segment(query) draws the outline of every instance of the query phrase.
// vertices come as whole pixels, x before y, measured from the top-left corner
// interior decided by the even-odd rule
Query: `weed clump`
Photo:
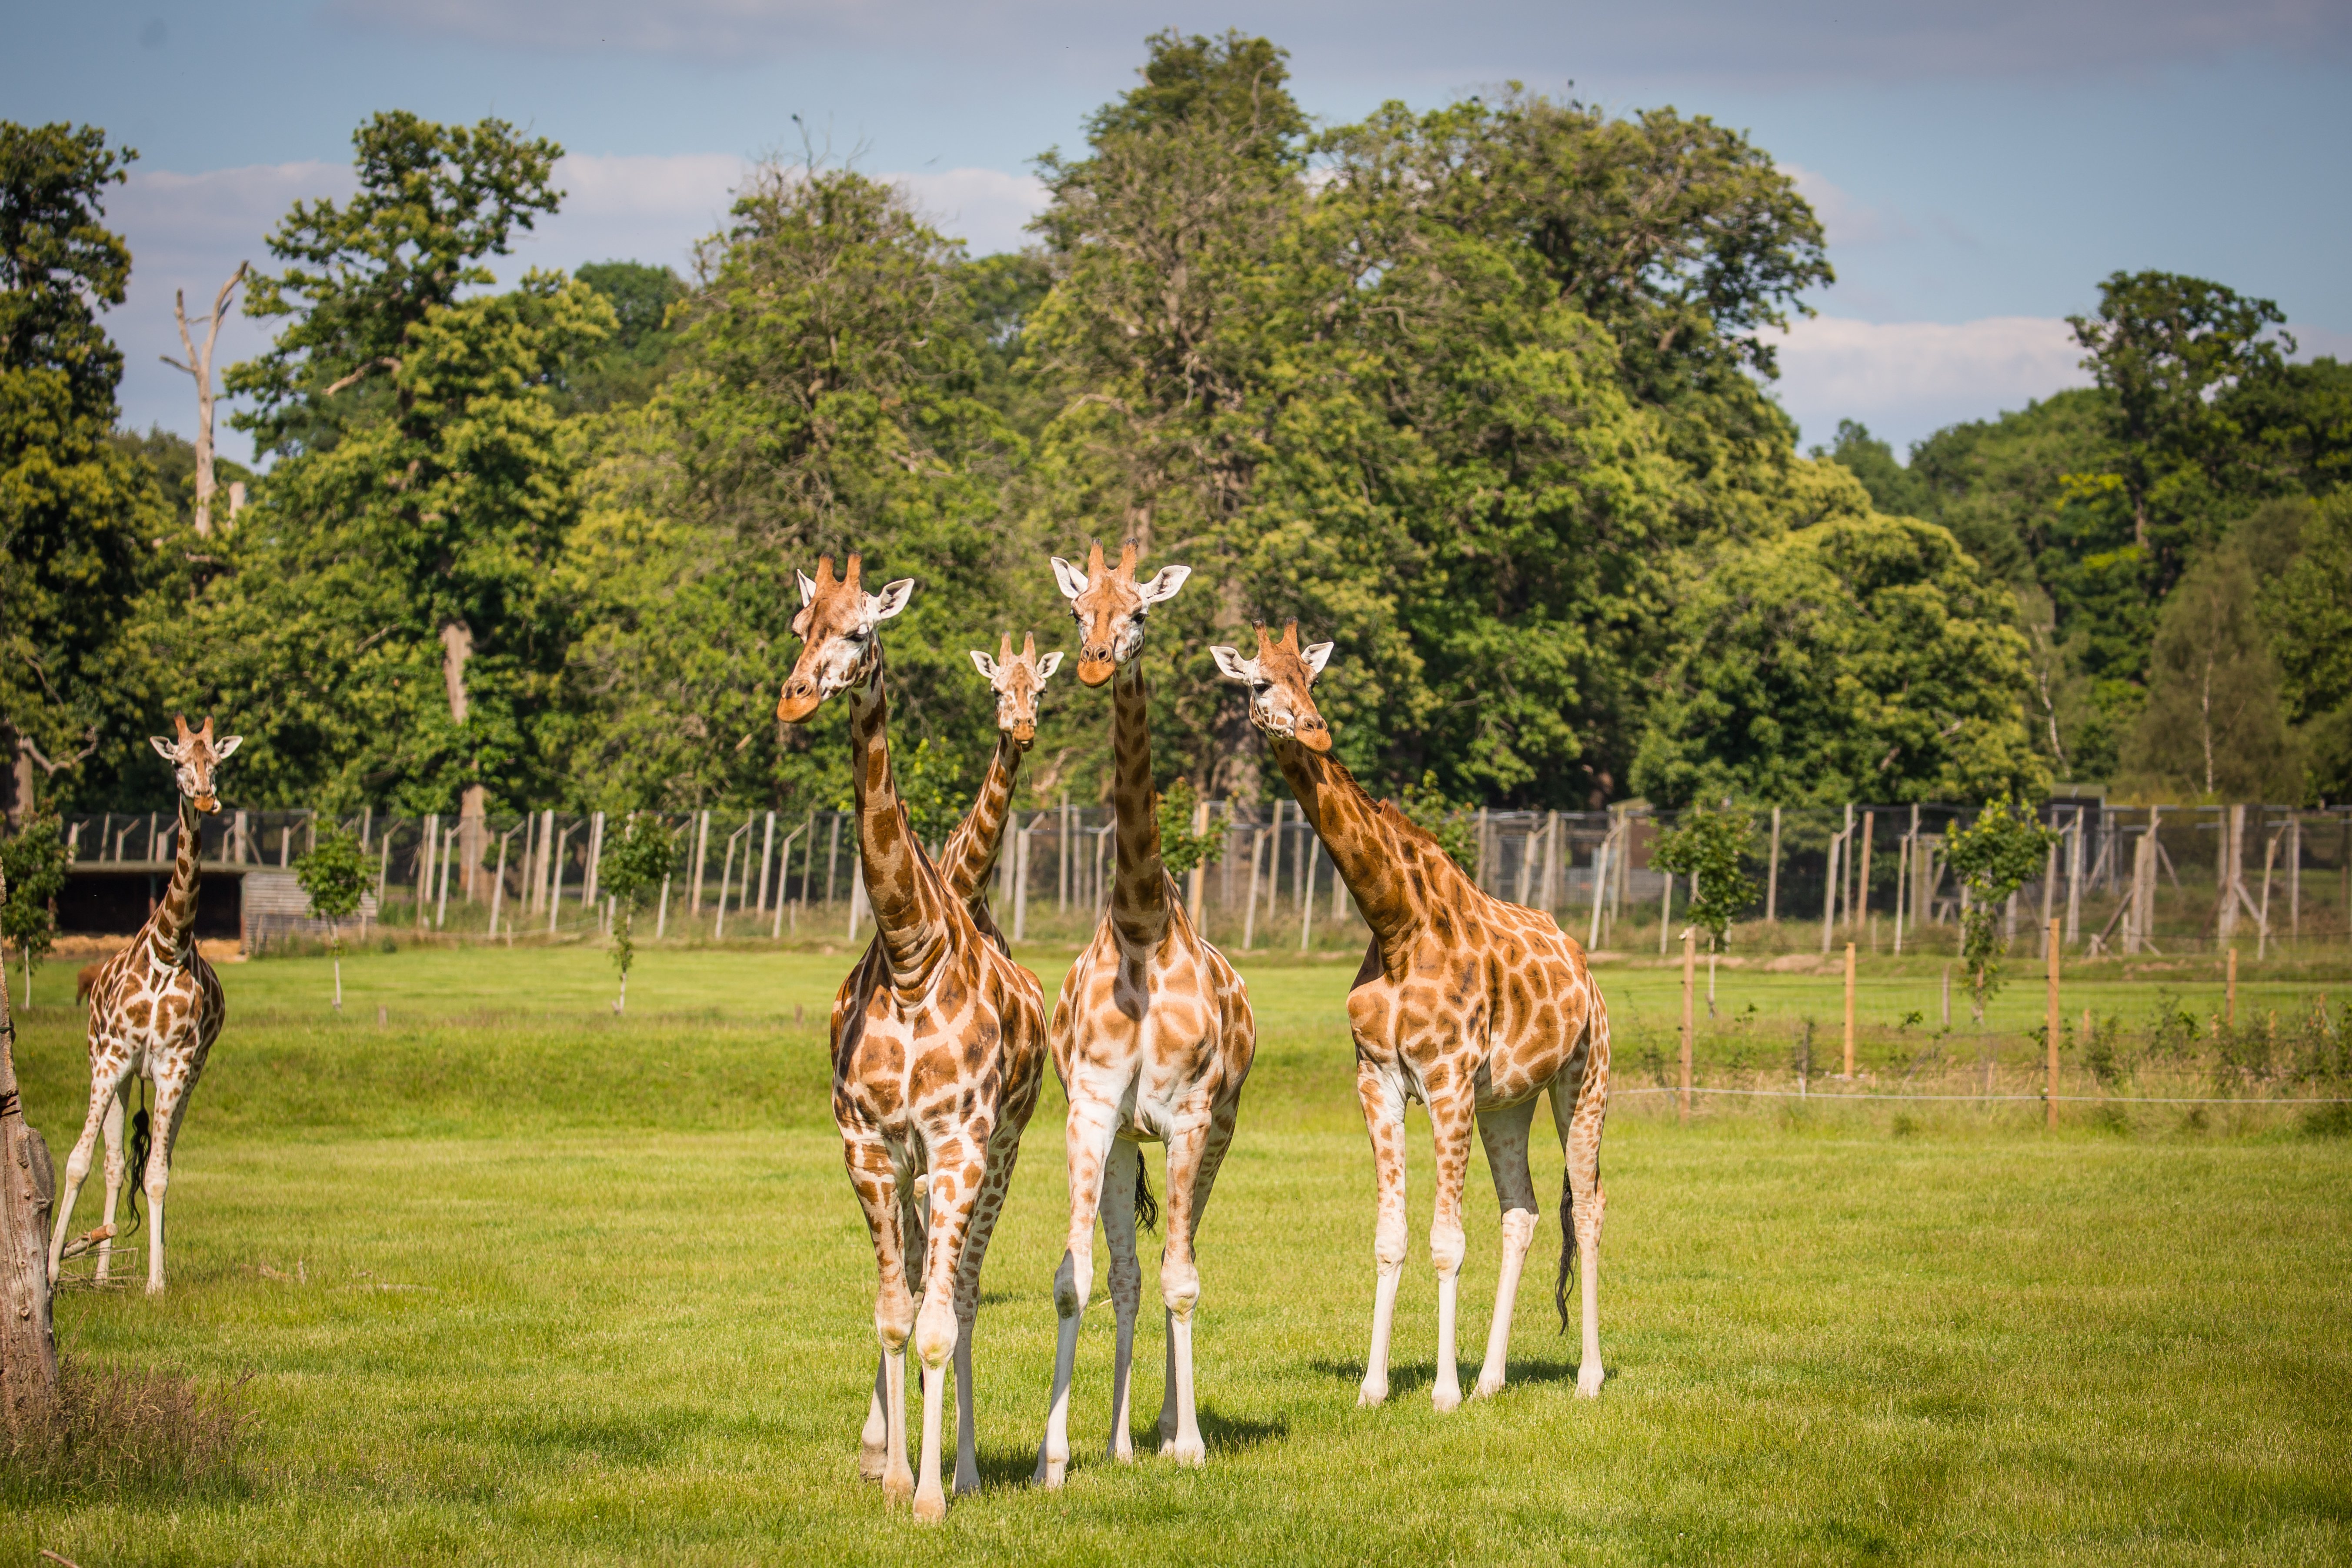
[[[253,1423],[242,1399],[242,1384],[208,1387],[170,1372],[94,1369],[68,1359],[59,1364],[58,1405],[45,1424],[15,1438],[0,1431],[0,1498],[16,1506],[45,1499],[141,1489],[176,1493],[208,1485],[234,1484],[240,1479],[238,1458]]]

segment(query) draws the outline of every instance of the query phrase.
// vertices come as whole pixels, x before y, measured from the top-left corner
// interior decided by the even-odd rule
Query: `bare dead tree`
[[[175,316],[186,359],[185,363],[163,354],[162,362],[190,374],[196,382],[199,418],[195,449],[194,528],[200,538],[211,536],[211,501],[215,489],[214,462],[214,356],[218,334],[229,298],[247,273],[250,263],[243,261],[221,287],[210,315],[198,319],[199,325],[208,325],[202,354],[195,350],[184,308],[184,290],[175,291]]]
[[[5,986],[0,986],[0,1419],[12,1435],[28,1434],[47,1421],[58,1398],[58,1370],[46,1250],[50,1181],[47,1150],[24,1119],[13,1059],[14,1027]],[[5,879],[0,876],[0,901],[5,899]]]

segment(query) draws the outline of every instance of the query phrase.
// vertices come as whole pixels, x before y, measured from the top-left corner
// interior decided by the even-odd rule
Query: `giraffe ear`
[[[1310,673],[1310,678],[1320,676],[1335,648],[1335,643],[1326,642],[1307,647],[1301,656]]]
[[[1089,583],[1086,574],[1066,560],[1056,556],[1050,559],[1061,592],[1066,597],[1074,600],[1087,590]]]
[[[817,585],[806,574],[795,572],[803,606],[812,602],[815,595]]]
[[[868,596],[867,605],[871,622],[876,623],[894,617],[904,609],[915,586],[915,579],[898,579],[887,584],[880,595]]]
[[[1139,594],[1142,603],[1147,605],[1172,598],[1190,576],[1192,569],[1186,565],[1172,564],[1164,567],[1150,579],[1139,586]]]
[[[1037,673],[1041,681],[1050,678],[1059,666],[1064,657],[1063,651],[1055,650],[1041,657],[1037,661]]]
[[[216,743],[214,750],[215,762],[225,761],[241,745],[242,736],[233,736],[224,737]]]
[[[1210,652],[1222,674],[1228,679],[1254,686],[1259,682],[1259,661],[1244,658],[1236,648],[1224,646],[1212,646]]]
[[[969,655],[979,672],[983,678],[992,683],[996,677],[998,667],[995,660],[983,650],[969,650]]]
[[[159,755],[168,762],[176,764],[177,759],[174,742],[164,736],[150,736],[151,744]]]

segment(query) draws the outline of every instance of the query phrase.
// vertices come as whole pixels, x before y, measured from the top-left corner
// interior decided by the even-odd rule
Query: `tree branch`
[[[363,379],[373,371],[379,368],[389,368],[396,376],[402,368],[400,361],[388,355],[363,363],[347,375],[331,384],[326,390],[324,395],[331,396],[350,388]]]
[[[87,741],[80,752],[64,762],[51,762],[42,752],[31,737],[20,734],[17,742],[19,752],[41,767],[47,776],[54,777],[57,773],[75,766],[94,754],[100,744],[100,731],[93,725],[87,730]]]

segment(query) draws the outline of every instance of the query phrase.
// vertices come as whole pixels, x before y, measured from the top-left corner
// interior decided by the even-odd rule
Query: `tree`
[[[1840,420],[1833,443],[1828,448],[1814,447],[1811,456],[1838,462],[1864,484],[1876,510],[1888,515],[1933,518],[1935,500],[1927,479],[1898,463],[1889,444],[1873,436],[1863,423],[1852,420]]]
[[[2182,794],[2210,801],[2301,800],[2301,766],[2282,705],[2282,675],[2258,619],[2256,582],[2242,550],[2225,547],[2191,566],[2166,605],[2152,646],[2147,701],[2124,748],[2122,762],[2126,784],[2147,795],[2176,797]]]
[[[893,777],[919,841],[929,847],[941,846],[971,807],[972,794],[961,786],[966,765],[951,746],[925,736],[910,749],[901,747],[893,753]]]
[[[260,517],[231,542],[236,571],[205,595],[197,651],[216,702],[258,717],[271,763],[250,781],[262,799],[343,802],[387,794],[412,811],[460,803],[467,877],[478,864],[488,795],[535,798],[557,770],[560,679],[572,634],[556,573],[577,509],[578,444],[556,404],[564,373],[612,328],[610,307],[587,286],[535,271],[506,293],[473,292],[496,281],[483,262],[559,200],[548,182],[559,148],[490,120],[467,130],[396,113],[375,116],[354,133],[361,192],[347,204],[298,203],[268,240],[284,271],[257,274],[248,286],[248,313],[287,321],[268,353],[230,370],[229,385],[255,401],[237,420],[279,458],[259,498]]]
[[[331,823],[318,833],[312,848],[295,862],[295,874],[316,915],[328,921],[334,971],[334,1009],[340,1014],[342,1003],[340,966],[341,952],[340,923],[360,910],[372,868],[357,837]]]
[[[2029,808],[1999,795],[1987,804],[1972,824],[1947,834],[1943,858],[1969,895],[1963,922],[1962,960],[1971,983],[1973,1016],[1981,1023],[1985,1004],[1999,989],[1999,960],[2006,949],[2000,931],[2002,907],[2012,893],[2044,868],[2047,850],[2060,837],[2035,822]]]
[[[2308,789],[2321,797],[2337,801],[2352,795],[2352,489],[2339,489],[2318,505],[2304,507],[2291,551],[2274,572],[2266,573],[2257,605],[2283,678],[2281,694],[2285,719],[2298,727],[2309,764]]]
[[[1930,523],[1864,514],[1842,517],[1768,542],[1728,549],[1688,584],[1674,622],[1677,642],[1633,767],[1633,786],[1665,805],[1729,796],[1791,803],[1933,800],[2046,787],[2047,766],[2035,755],[2024,714],[2032,685],[2027,646],[2008,591],[1989,582],[1947,531]]]
[[[1444,797],[1433,771],[1425,773],[1418,784],[1407,780],[1401,792],[1400,809],[1416,826],[1430,834],[1455,864],[1466,872],[1475,871],[1478,854],[1477,833],[1471,807]]]
[[[1716,1016],[1716,958],[1724,950],[1728,925],[1755,901],[1759,889],[1744,869],[1753,834],[1753,821],[1745,810],[1727,808],[1717,812],[1695,809],[1685,816],[1676,828],[1660,836],[1651,854],[1652,864],[1668,873],[1690,878],[1695,893],[1687,910],[1688,918],[1709,935],[1708,1004],[1710,1018]]]
[[[620,974],[620,987],[613,1008],[617,1015],[625,1009],[627,975],[634,961],[633,917],[667,881],[677,866],[677,847],[668,828],[652,813],[631,813],[622,832],[607,837],[599,862],[599,883],[614,900],[615,911],[612,952]]]
[[[37,777],[71,790],[78,769],[95,756],[100,773],[120,778],[142,757],[155,672],[127,632],[162,541],[174,532],[145,468],[110,441],[122,358],[98,322],[97,310],[123,302],[131,261],[127,247],[103,225],[106,188],[123,181],[135,152],[109,144],[102,130],[56,123],[35,128],[0,121],[0,742],[8,752],[5,790],[9,822],[20,826],[36,809]]]
[[[1161,858],[1166,869],[1171,877],[1182,877],[1220,854],[1231,819],[1207,821],[1198,833],[1192,828],[1198,800],[1190,781],[1179,779],[1159,796],[1157,814]]]
[[[606,300],[616,321],[610,337],[566,377],[566,411],[596,411],[643,404],[675,366],[678,359],[679,335],[667,326],[669,310],[688,295],[688,288],[671,268],[625,261],[611,261],[580,267],[573,276]]]
[[[2277,377],[2295,345],[2292,336],[2272,332],[2285,321],[2277,305],[2194,277],[2147,271],[2113,274],[2102,283],[2098,314],[2068,318],[2099,387],[2112,395],[2111,417],[2120,453],[2116,468],[2131,505],[2137,544],[2154,558],[2159,592],[2168,592],[2187,567],[2189,552],[2217,538],[2243,436],[2223,393]]]
[[[214,447],[215,390],[213,372],[218,334],[226,315],[229,298],[247,272],[249,264],[241,260],[233,273],[219,288],[213,309],[196,323],[206,328],[203,350],[197,350],[186,313],[184,290],[175,292],[174,311],[185,360],[177,362],[162,355],[163,362],[191,375],[196,385],[199,430],[194,447],[194,530],[199,538],[209,538],[212,532],[211,504],[215,489]]]
[[[24,967],[24,1006],[30,1008],[33,963],[50,951],[56,935],[55,899],[64,889],[68,861],[58,822],[53,816],[33,819],[0,843],[0,875],[9,891],[0,909],[0,931],[16,950]]]

